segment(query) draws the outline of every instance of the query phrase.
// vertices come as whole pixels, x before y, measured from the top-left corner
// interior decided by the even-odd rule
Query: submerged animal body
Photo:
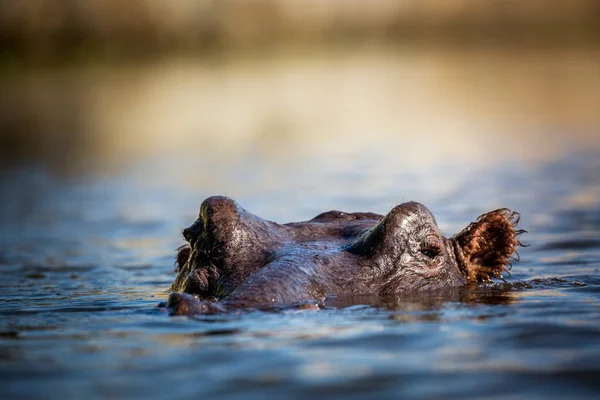
[[[520,215],[507,209],[499,209],[482,215],[457,235],[447,238],[442,235],[432,214],[424,205],[412,201],[395,206],[386,216],[372,213],[346,213],[338,211],[325,212],[308,221],[284,224],[267,221],[248,212],[228,197],[215,196],[207,199],[201,205],[198,219],[182,233],[189,244],[180,247],[177,257],[179,273],[173,284],[167,306],[173,314],[207,313],[252,308],[264,308],[301,303],[310,300],[321,300],[332,296],[355,295],[397,295],[415,291],[424,291],[464,285],[470,282],[486,282],[495,277],[502,278],[519,243],[517,236],[524,231],[515,229]]]

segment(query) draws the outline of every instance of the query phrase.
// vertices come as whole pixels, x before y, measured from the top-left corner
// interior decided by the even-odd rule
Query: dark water
[[[280,140],[265,134],[259,138],[241,139],[235,152],[227,138],[201,146],[201,140],[179,143],[177,151],[146,157],[128,152],[127,162],[117,162],[102,154],[106,169],[84,168],[99,158],[88,150],[65,154],[77,167],[27,161],[5,167],[1,175],[0,288],[0,398],[285,398],[325,396],[329,398],[597,398],[600,389],[600,159],[593,140],[577,145],[568,132],[556,139],[555,134],[536,125],[537,133],[521,138],[496,132],[473,147],[478,157],[468,158],[440,136],[437,141],[404,142],[393,133],[370,136],[356,144],[355,140],[323,142],[318,136],[304,140],[298,132]],[[307,219],[326,209],[385,212],[400,201],[417,200],[430,206],[446,234],[454,234],[481,213],[505,206],[520,211],[527,244],[506,282],[460,289],[441,294],[387,299],[370,298],[332,299],[322,311],[290,311],[197,317],[169,317],[155,305],[164,300],[173,278],[173,251],[182,243],[180,230],[194,220],[200,201],[212,194],[229,194],[254,213],[279,222]],[[527,158],[491,148],[486,143],[508,137],[517,145],[532,142]],[[435,159],[415,157],[413,149],[422,148],[435,150]],[[467,135],[458,147],[474,145]],[[289,101],[278,112],[295,109]],[[410,148],[410,161],[401,157]]]

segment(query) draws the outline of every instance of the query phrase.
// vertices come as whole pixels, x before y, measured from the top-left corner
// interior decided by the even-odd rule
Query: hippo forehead
[[[395,209],[401,218],[398,222],[404,227],[426,224],[430,224],[437,226],[435,218],[430,210],[422,204],[417,202],[409,202],[398,205]]]
[[[436,235],[439,234],[435,218],[429,209],[421,203],[413,202],[407,202],[395,207],[386,218],[390,220],[386,222],[396,228],[392,230],[408,239],[428,235],[432,233]]]

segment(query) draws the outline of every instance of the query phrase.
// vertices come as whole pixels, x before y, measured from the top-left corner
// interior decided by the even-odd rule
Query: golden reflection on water
[[[381,169],[458,163],[490,164],[509,159],[528,161],[554,159],[573,149],[597,150],[600,146],[600,51],[596,48],[539,50],[395,50],[387,48],[368,48],[353,52],[298,56],[221,60],[180,59],[124,68],[100,67],[30,73],[3,85],[0,96],[5,104],[10,94],[18,94],[1,117],[32,137],[45,138],[59,132],[77,137],[66,146],[59,140],[48,141],[48,147],[62,146],[63,159],[90,165],[96,160],[102,168],[114,168],[139,159],[173,158],[192,162],[190,169],[181,168],[179,177],[205,183],[210,174],[199,174],[192,160],[203,159],[220,163],[256,159],[273,168],[296,168],[315,156],[351,164],[357,155],[372,154],[368,161]],[[29,116],[28,123],[21,122],[24,112]]]

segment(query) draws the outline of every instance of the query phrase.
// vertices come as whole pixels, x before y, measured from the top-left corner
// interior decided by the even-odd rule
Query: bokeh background
[[[212,1],[106,0],[0,0],[0,377],[2,398],[120,398],[127,397],[230,398],[335,397],[418,398],[597,398],[600,351],[600,2],[592,0],[368,0],[216,0]],[[386,213],[401,201],[417,200],[431,207],[446,235],[456,233],[481,213],[505,206],[521,212],[526,244],[509,280],[444,298],[401,300],[355,299],[318,313],[262,314],[192,319],[168,317],[155,306],[166,299],[172,279],[175,249],[182,244],[181,229],[194,222],[201,200],[215,194],[229,195],[253,213],[278,222],[304,220],[330,209]]]
[[[516,157],[521,160],[558,158],[568,149],[597,149],[600,105],[599,2],[590,0],[550,1],[475,0],[427,1],[276,1],[96,1],[0,1],[0,153],[4,166],[36,162],[55,172],[76,174],[125,168],[142,160],[178,159],[179,178],[191,179],[190,186],[207,180],[232,181],[217,175],[221,168],[253,162],[254,168],[232,168],[230,172],[274,186],[303,184],[289,178],[290,170],[311,169],[309,159],[340,165],[364,162],[375,169],[420,168],[439,163],[486,164]],[[198,158],[210,158],[211,172],[192,167]],[[320,178],[312,174],[305,179],[311,184]],[[378,164],[388,156],[393,164]]]

